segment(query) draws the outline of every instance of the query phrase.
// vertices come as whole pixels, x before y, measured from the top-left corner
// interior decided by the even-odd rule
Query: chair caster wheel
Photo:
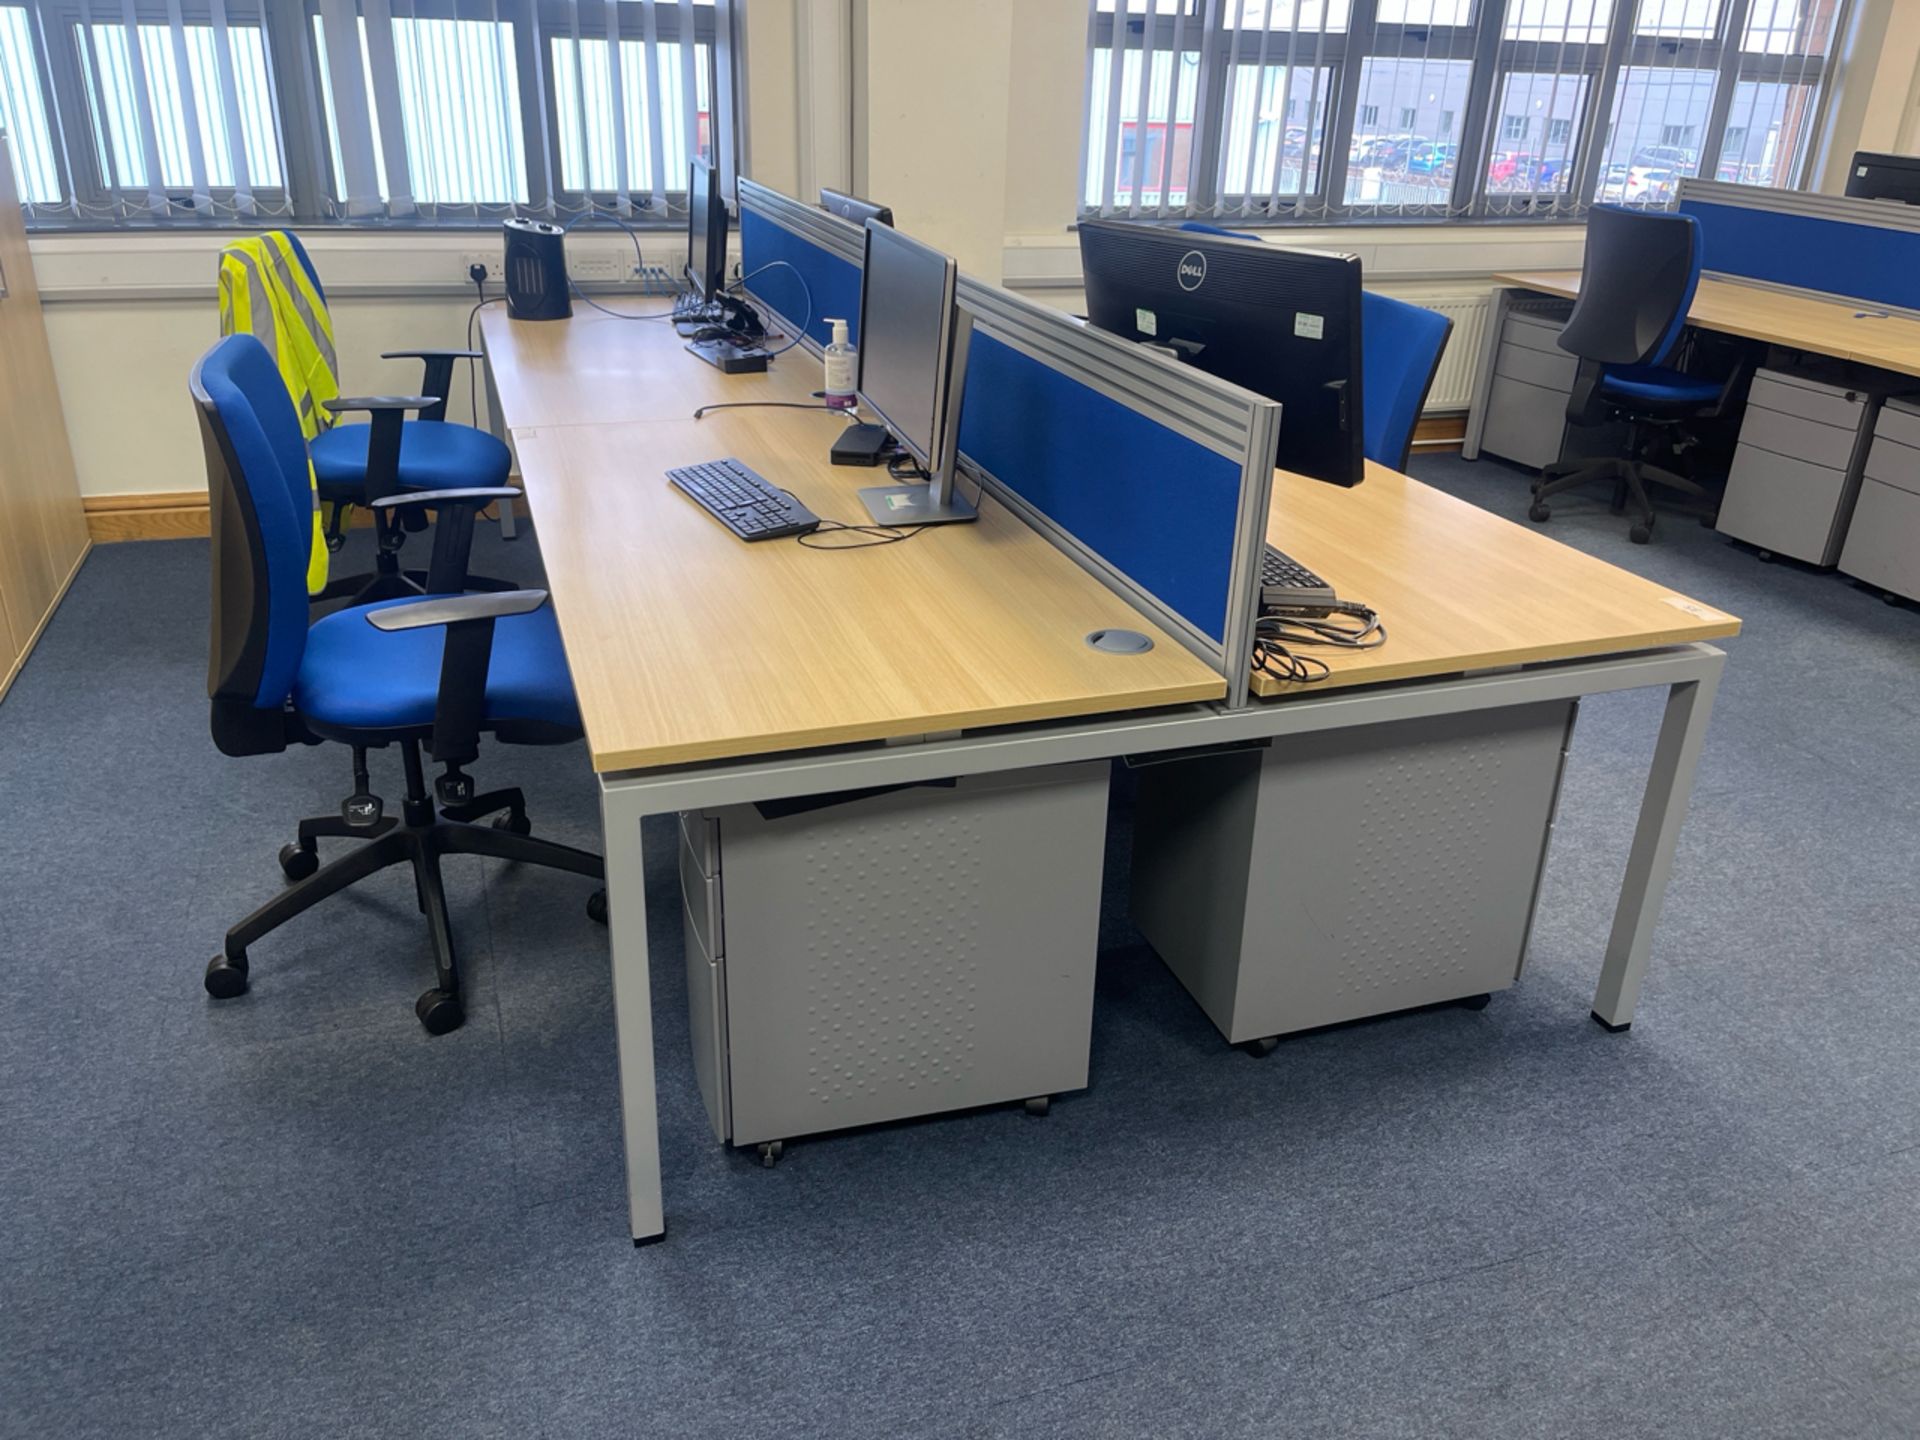
[[[203,982],[207,994],[214,999],[233,999],[245,993],[248,987],[248,961],[244,954],[233,958],[224,953],[214,957],[206,967]]]
[[[1550,508],[1547,504],[1537,501],[1529,507],[1528,513],[1529,519],[1538,522],[1544,522],[1548,520],[1550,515]]]
[[[1492,996],[1488,993],[1463,998],[1456,1002],[1460,1008],[1476,1012],[1486,1009],[1490,1003]]]
[[[288,881],[298,882],[312,876],[319,867],[317,849],[295,842],[282,846],[278,855],[279,864]]]
[[[1248,1054],[1258,1058],[1268,1056],[1277,1048],[1279,1041],[1278,1036],[1266,1036],[1245,1043],[1243,1047]]]
[[[491,824],[493,829],[521,836],[529,836],[532,832],[532,826],[528,817],[523,813],[509,812],[495,817]]]
[[[418,997],[415,1007],[417,1017],[428,1033],[438,1036],[447,1034],[460,1027],[464,1020],[464,1009],[459,996],[436,988],[425,991]]]
[[[1050,1112],[1050,1096],[1045,1096],[1027,1098],[1024,1102],[1024,1110],[1029,1116],[1044,1117]]]
[[[606,892],[603,888],[592,893],[587,899],[586,910],[589,919],[595,923],[603,926],[608,923],[608,904]]]
[[[782,1141],[777,1140],[761,1143],[758,1148],[763,1168],[773,1168],[781,1157],[784,1150],[784,1145]]]
[[[1642,545],[1649,543],[1652,535],[1652,523],[1637,523],[1630,528],[1629,537],[1632,543]]]

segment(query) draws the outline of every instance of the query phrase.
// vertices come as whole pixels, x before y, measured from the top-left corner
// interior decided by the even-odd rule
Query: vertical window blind
[[[1081,203],[1085,213],[1245,222],[1412,216],[1572,216],[1594,201],[1664,203],[1684,175],[1703,175],[1744,184],[1798,185],[1828,79],[1829,61],[1849,0],[1090,0]]]
[[[719,53],[715,0],[15,0],[0,0],[0,122],[14,135],[22,192],[32,214],[92,220],[159,218],[484,218],[522,210],[565,217],[602,209],[628,217],[670,219],[683,211],[690,159],[714,157],[714,68]]]

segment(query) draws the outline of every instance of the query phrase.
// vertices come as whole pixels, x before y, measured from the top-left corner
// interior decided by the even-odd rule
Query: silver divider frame
[[[1222,673],[1228,684],[1226,704],[1233,709],[1249,702],[1252,634],[1281,417],[1279,404],[1089,326],[1062,312],[961,274],[957,298],[994,339],[1240,465],[1241,477],[1226,600],[1223,642],[1217,642],[1027,502],[963,452],[961,470],[1081,566]],[[865,253],[862,228],[743,177],[738,184],[739,206],[859,266]],[[804,346],[816,354],[821,347],[803,335]],[[776,311],[777,318],[795,330],[794,321]]]

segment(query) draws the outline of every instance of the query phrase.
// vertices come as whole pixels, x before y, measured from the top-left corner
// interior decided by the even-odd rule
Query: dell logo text
[[[1190,250],[1180,258],[1177,268],[1177,280],[1182,289],[1188,291],[1196,290],[1205,281],[1207,270],[1206,256],[1197,250]]]

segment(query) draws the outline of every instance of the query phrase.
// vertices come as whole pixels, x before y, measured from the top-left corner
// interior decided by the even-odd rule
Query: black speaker
[[[564,230],[551,223],[514,218],[504,221],[504,270],[509,316],[521,320],[553,320],[571,316],[569,285],[564,248]]]

